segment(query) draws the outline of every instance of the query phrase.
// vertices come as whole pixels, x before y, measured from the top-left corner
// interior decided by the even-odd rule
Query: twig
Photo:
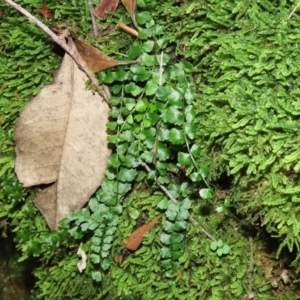
[[[88,0],[88,3],[91,17],[93,29],[93,33],[95,37],[98,35],[98,31],[96,21],[96,19],[93,13],[94,9],[93,3],[92,0]]]
[[[55,42],[59,45],[70,55],[81,70],[86,73],[86,74],[90,79],[95,86],[99,94],[105,98],[107,101],[107,97],[101,88],[100,89],[99,83],[94,73],[90,70],[85,62],[81,57],[76,48],[73,44],[73,46],[66,43],[66,41],[58,36],[45,25],[40,21],[19,5],[14,2],[15,1],[9,0],[4,0],[7,4],[11,6],[20,12],[28,18],[30,22],[31,22],[35,24],[41,29]]]
[[[158,185],[163,192],[167,195],[169,199],[175,202],[178,202],[169,191],[166,187],[162,185],[156,180],[157,185]],[[202,227],[201,228],[201,232],[203,233],[209,238],[214,241],[216,241],[216,239],[211,235]],[[198,223],[194,218],[190,217],[189,216],[189,220],[195,227],[199,224]],[[152,171],[150,167],[145,163],[142,162],[141,165],[149,172],[151,172]]]
[[[210,234],[202,227],[201,228],[201,232],[204,234],[213,241],[217,241],[216,238],[215,238]]]
[[[288,18],[289,20],[298,8],[300,6],[300,2],[299,2],[289,15]]]
[[[252,237],[249,238],[250,252],[249,263],[249,267],[247,271],[248,281],[249,279],[248,286],[248,299],[254,299],[254,295],[252,291],[253,287],[252,279],[252,275],[254,266],[253,251],[253,241]]]
[[[131,28],[125,24],[121,22],[121,23],[118,24],[118,27],[122,29],[128,33],[132,34],[133,36],[138,37],[138,33],[135,29]]]
[[[163,50],[161,53],[160,59],[159,74],[159,85],[162,85],[163,81],[163,70],[164,72],[163,63]]]

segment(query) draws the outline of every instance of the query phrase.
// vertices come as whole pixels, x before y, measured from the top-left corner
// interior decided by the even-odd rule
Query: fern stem
[[[187,136],[185,133],[185,141],[187,148],[188,151],[194,165],[194,166],[199,173],[199,169],[195,160],[190,150],[189,144],[188,143]],[[203,181],[206,185],[209,189],[210,187],[203,174],[201,172],[200,174]]]
[[[157,184],[163,192],[167,195],[169,199],[175,202],[178,202],[172,195],[168,189],[165,186],[161,185],[157,180],[156,182]],[[202,227],[201,228],[201,232],[203,233],[209,238],[214,241],[216,241],[217,240]],[[190,216],[188,218],[192,225],[196,227],[198,224],[198,223],[195,219]],[[149,172],[151,172],[152,171],[150,167],[145,163],[142,162],[141,165]]]
[[[300,6],[300,2],[299,2],[289,15],[288,18],[289,20],[298,8]]]

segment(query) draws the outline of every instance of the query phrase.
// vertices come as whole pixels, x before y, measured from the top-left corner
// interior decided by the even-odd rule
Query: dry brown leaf
[[[64,218],[71,212],[81,208],[100,185],[103,178],[110,152],[107,144],[106,123],[108,119],[108,106],[99,94],[85,88],[85,83],[88,79],[85,73],[80,70],[69,55],[66,53],[54,83],[43,88],[31,102],[26,106],[19,119],[15,132],[16,150],[17,154],[15,170],[20,181],[25,187],[43,184],[53,184],[38,193],[34,203],[44,216],[51,229],[57,229],[59,221]]]
[[[116,9],[119,3],[119,0],[102,0],[98,7],[97,7],[93,13],[96,17],[102,18],[106,18],[107,17],[106,13],[107,11],[112,12],[114,12]]]
[[[46,20],[52,19],[54,18],[54,14],[50,11],[49,10],[47,6],[45,5],[43,5],[43,6],[37,9]]]
[[[135,17],[136,1],[137,0],[121,0],[122,3],[129,14],[135,27],[138,29],[139,28],[136,21]]]
[[[126,247],[128,249],[134,251],[136,251],[138,247],[139,247],[143,240],[144,234],[150,231],[159,220],[161,217],[160,215],[155,218],[149,223],[142,226],[133,232],[132,232],[130,236],[127,240],[126,243],[122,243],[122,245]]]
[[[100,4],[95,10],[93,13],[96,17],[103,18],[107,18],[106,11],[113,12],[115,11],[119,3],[119,0],[102,0]],[[136,1],[137,0],[121,0],[122,3],[129,14],[135,27],[138,29],[139,28],[136,21],[135,17]]]
[[[138,62],[138,60],[134,61],[119,61],[115,60],[103,53],[98,49],[97,48],[76,39],[74,42],[78,51],[83,59],[91,70],[96,73],[105,69],[115,67],[113,66],[125,65],[134,63]]]
[[[114,257],[114,261],[118,264],[117,265],[121,266],[121,265],[123,261],[123,257],[119,255],[118,255]]]

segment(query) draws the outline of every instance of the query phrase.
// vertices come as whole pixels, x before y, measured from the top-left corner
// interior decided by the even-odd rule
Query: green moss
[[[155,1],[138,1],[138,12],[150,11],[157,25],[163,26],[164,34],[158,37],[159,43],[170,56],[170,64],[187,61],[193,65],[191,86],[196,93],[197,123],[197,143],[201,149],[200,166],[207,165],[211,168],[207,180],[212,184],[225,173],[232,177],[231,191],[226,191],[232,201],[231,211],[219,214],[214,209],[222,203],[217,194],[211,199],[200,199],[195,186],[191,184],[194,194],[190,213],[199,223],[197,227],[188,224],[181,247],[182,255],[178,258],[180,268],[169,279],[162,264],[161,236],[164,232],[165,214],[152,231],[146,235],[142,246],[133,254],[120,245],[134,230],[157,215],[157,205],[165,196],[144,180],[146,173],[139,173],[140,179],[122,203],[123,211],[114,227],[114,232],[108,235],[109,222],[103,224],[100,234],[111,236],[109,258],[112,264],[105,270],[92,261],[81,275],[75,267],[79,259],[76,254],[80,241],[86,244],[89,251],[95,251],[94,231],[85,228],[91,213],[104,193],[99,190],[88,207],[71,216],[58,232],[50,232],[40,214],[32,204],[33,191],[25,191],[17,182],[13,174],[14,152],[13,132],[18,116],[27,102],[45,85],[54,81],[51,72],[59,67],[61,59],[53,50],[52,43],[42,31],[4,3],[0,4],[1,17],[0,32],[1,99],[0,112],[0,178],[1,182],[0,199],[1,228],[8,225],[15,233],[15,244],[20,253],[19,261],[34,258],[41,265],[33,270],[37,281],[32,294],[33,299],[173,299],[241,299],[252,290],[259,299],[296,299],[293,284],[285,287],[280,281],[278,289],[271,288],[270,282],[279,278],[282,270],[273,252],[288,245],[288,253],[299,248],[299,214],[298,210],[299,188],[298,163],[300,154],[298,137],[299,125],[298,84],[299,63],[298,30],[299,18],[296,13],[289,21],[287,17],[293,7],[285,1],[245,1],[241,4],[231,1]],[[133,55],[130,46],[134,38],[118,30],[107,36],[94,39],[87,4],[76,1],[68,3],[50,1],[47,5],[56,19],[44,22],[51,27],[58,21],[71,26],[75,35],[98,46],[106,53],[123,60],[122,55]],[[210,240],[202,233],[201,226],[218,239],[222,239],[231,249],[229,255],[219,256],[210,249]],[[104,25],[116,24],[120,21],[130,24],[130,19],[121,7]],[[37,1],[23,1],[23,6],[36,16],[43,2]],[[279,244],[270,252],[266,247],[269,236],[258,227],[263,224],[270,235],[275,236]],[[142,90],[144,78],[136,76],[134,84],[126,87]],[[92,281],[91,273],[101,269],[102,282]],[[130,68],[126,67],[121,71],[111,72],[112,76],[122,77]],[[289,266],[291,262],[282,256],[280,261]],[[113,86],[116,99],[121,88]],[[235,212],[243,221],[230,217]],[[298,270],[298,256],[293,263]],[[123,184],[127,193],[131,186]],[[255,235],[252,243],[249,235]]]
[[[199,81],[198,107],[199,140],[204,152],[209,157],[217,160],[221,170],[226,169],[227,173],[233,176],[233,198],[236,209],[266,226],[268,231],[281,240],[280,249],[285,245],[292,251],[299,248],[299,232],[298,211],[299,157],[298,150],[299,112],[298,95],[299,51],[296,45],[299,37],[297,26],[299,17],[295,14],[291,20],[286,19],[291,8],[283,2],[279,9],[275,4],[252,3],[243,14],[243,18],[236,22],[234,32],[230,31],[224,33],[210,42],[215,48],[202,59],[199,66],[204,70]],[[220,172],[212,172],[212,176],[220,177]],[[226,19],[230,17],[226,12]],[[231,19],[235,18],[234,12]]]

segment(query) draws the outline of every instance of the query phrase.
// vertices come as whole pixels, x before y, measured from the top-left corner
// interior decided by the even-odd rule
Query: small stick
[[[7,4],[11,6],[20,12],[28,18],[30,22],[31,22],[35,24],[41,29],[55,42],[59,45],[70,55],[81,70],[86,73],[86,74],[90,79],[95,86],[99,94],[105,98],[107,101],[107,97],[103,92],[99,85],[99,83],[95,75],[88,67],[84,60],[82,59],[75,46],[73,48],[72,45],[67,44],[64,39],[63,39],[58,36],[45,25],[40,21],[19,5],[14,2],[15,1],[9,0],[4,0]]]
[[[249,238],[250,252],[249,263],[249,267],[247,271],[249,280],[248,287],[248,293],[249,295],[252,294],[253,283],[252,280],[252,275],[254,267],[253,249],[253,241],[252,237]]]
[[[300,2],[299,2],[289,15],[288,18],[289,20],[298,8],[300,6]]]
[[[96,21],[96,19],[93,13],[94,9],[93,3],[92,0],[88,0],[88,3],[91,17],[93,29],[93,33],[95,37],[98,35],[98,31]]]
[[[118,27],[122,29],[126,32],[133,35],[133,36],[138,37],[138,33],[135,29],[131,28],[123,23],[119,23],[118,26]]]
[[[167,195],[169,199],[175,202],[178,202],[173,196],[167,189],[166,187],[162,185],[158,182],[156,181],[157,184],[163,192]],[[211,235],[202,227],[201,228],[201,232],[203,233],[209,238],[214,241],[216,241],[216,239]],[[198,223],[194,218],[190,217],[188,218],[192,225],[196,227],[198,224]],[[152,171],[150,167],[145,163],[141,163],[141,164],[148,172]]]
[[[161,53],[160,59],[159,74],[159,85],[161,86],[163,82],[163,70],[164,72],[163,63],[163,50]]]

